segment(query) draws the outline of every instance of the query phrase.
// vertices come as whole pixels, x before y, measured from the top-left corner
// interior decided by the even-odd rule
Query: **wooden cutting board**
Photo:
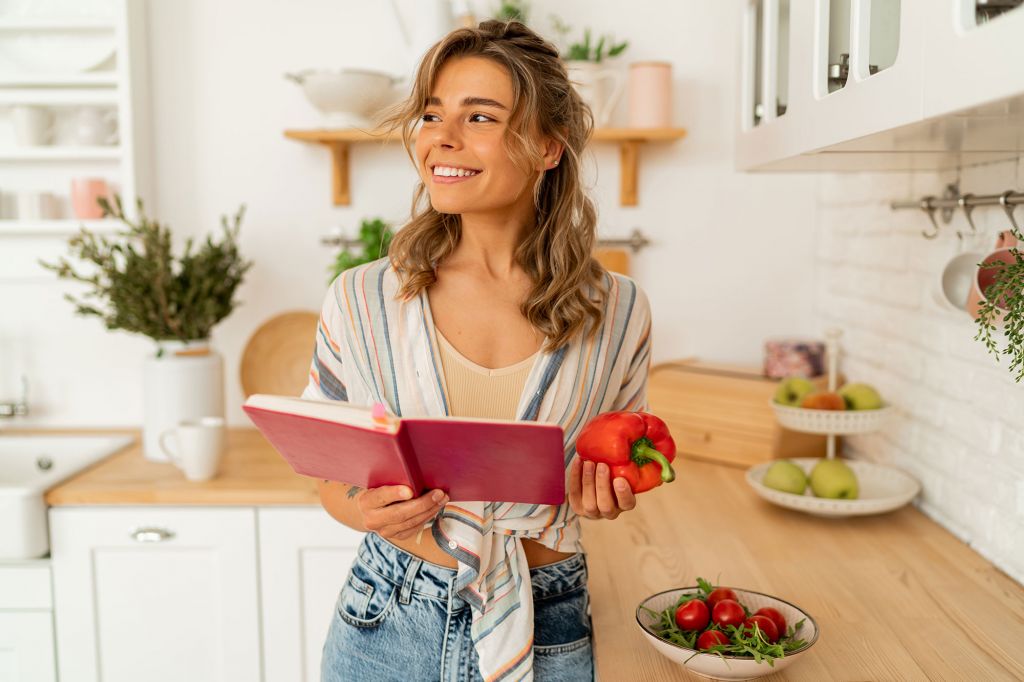
[[[315,338],[319,317],[318,313],[310,311],[291,311],[274,316],[262,324],[250,337],[242,354],[240,376],[243,392],[246,397],[255,393],[264,393],[299,396],[307,384],[310,365],[315,346]]]
[[[594,249],[594,256],[608,271],[629,275],[629,254],[627,249],[598,247]]]

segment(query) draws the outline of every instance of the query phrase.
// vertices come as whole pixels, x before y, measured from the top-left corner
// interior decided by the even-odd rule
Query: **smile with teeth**
[[[466,177],[478,174],[481,171],[476,171],[438,165],[433,168],[433,175],[447,177]]]

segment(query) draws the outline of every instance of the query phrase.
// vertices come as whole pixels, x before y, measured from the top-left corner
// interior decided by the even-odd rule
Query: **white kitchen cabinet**
[[[23,561],[0,564],[0,682],[53,682],[57,679],[54,649],[53,618],[49,563],[45,561]]]
[[[929,117],[951,113],[962,109],[1017,96],[1024,92],[1024,12],[1024,5],[984,22],[977,20],[976,0],[947,1],[938,4],[941,11],[930,11],[926,17],[928,66],[924,74],[924,116]]]
[[[51,543],[58,668],[61,682],[214,682],[258,682],[261,678],[257,540],[255,508],[169,507],[142,506],[136,507],[57,507],[50,509]]]
[[[823,0],[796,2],[787,0],[748,0],[744,23],[740,105],[735,162],[740,170],[896,170],[941,169],[1018,157],[1022,152],[1020,103],[1024,101],[1024,73],[1018,68],[1024,55],[1024,7],[1010,11],[982,25],[974,26],[976,0]],[[845,86],[829,80],[830,69],[844,52],[850,55]],[[775,102],[778,106],[757,106],[762,102]]]
[[[337,522],[319,507],[275,508],[258,508],[260,571],[264,641],[263,653],[265,682],[319,682],[322,648],[333,614],[336,600],[363,535]]]

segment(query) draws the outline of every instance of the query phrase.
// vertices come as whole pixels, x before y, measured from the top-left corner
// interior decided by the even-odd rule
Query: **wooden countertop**
[[[120,505],[149,504],[186,505],[320,505],[315,479],[297,475],[256,429],[229,429],[225,454],[217,477],[205,482],[189,482],[175,465],[148,460],[143,457],[140,431],[128,432],[136,436],[135,443],[52,489],[44,496],[48,505]]]
[[[820,627],[819,641],[794,665],[763,680],[823,681],[956,679],[961,680],[1024,680],[1024,588],[910,505],[890,514],[852,519],[822,519],[771,505],[749,490],[742,470],[686,459],[678,464],[676,481],[639,496],[637,508],[613,521],[583,521],[599,678],[618,682],[648,680],[702,680],[657,653],[642,635],[635,621],[636,604],[652,593],[695,584],[698,575],[714,583],[769,593],[794,603],[812,615]]]
[[[797,664],[764,680],[798,680],[964,679],[981,680],[1024,679],[1024,588],[911,506],[885,515],[852,519],[821,519],[770,505],[749,491],[741,469],[686,459],[677,464],[677,481],[641,495],[637,508],[613,521],[583,521],[584,542],[588,555],[596,658],[601,680],[701,680],[660,655],[644,640],[635,621],[636,603],[654,592],[694,584],[696,576],[726,585],[769,593],[795,603],[813,615],[822,631],[818,642]],[[133,504],[205,505],[318,505],[315,480],[296,475],[256,430],[229,430],[228,447],[219,477],[207,482],[188,482],[174,466],[143,459],[140,441],[57,487],[45,496],[50,505]]]

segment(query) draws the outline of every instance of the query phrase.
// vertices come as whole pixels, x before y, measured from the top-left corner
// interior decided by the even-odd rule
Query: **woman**
[[[534,420],[557,423],[564,429],[568,502],[557,507],[493,502],[448,503],[443,490],[418,495],[401,485],[364,490],[324,480],[319,487],[323,507],[343,524],[367,532],[339,598],[322,659],[324,680],[530,679],[568,681],[594,679],[589,605],[578,517],[613,519],[636,503],[625,479],[610,480],[607,466],[581,465],[573,444],[586,421],[605,411],[645,409],[650,347],[650,315],[646,297],[631,279],[606,272],[591,256],[597,216],[581,185],[581,155],[592,133],[592,115],[570,84],[556,49],[520,23],[489,21],[450,33],[424,56],[410,97],[387,115],[383,127],[402,130],[406,148],[420,175],[410,222],[395,235],[388,257],[347,271],[334,281],[324,303],[306,398],[385,403],[396,416],[445,415]]]

